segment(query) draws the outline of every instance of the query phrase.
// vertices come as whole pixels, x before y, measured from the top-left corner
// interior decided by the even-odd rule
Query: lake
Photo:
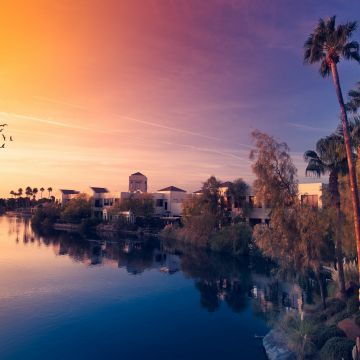
[[[19,218],[2,216],[0,223],[0,359],[222,359],[227,358],[250,359],[266,359],[261,341],[253,336],[266,334],[269,329],[265,318],[280,304],[291,309],[296,308],[302,300],[301,291],[292,285],[281,285],[270,277],[266,266],[251,259],[236,260],[225,256],[187,249],[176,249],[153,240],[105,239],[85,240],[75,236],[62,233],[44,236],[33,232],[30,221]]]

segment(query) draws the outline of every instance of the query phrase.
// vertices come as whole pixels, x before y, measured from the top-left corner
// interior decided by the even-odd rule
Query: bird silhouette
[[[13,139],[11,135],[10,137],[10,141],[13,141]]]
[[[6,137],[3,133],[2,136],[4,140],[5,141],[6,141]]]
[[[5,144],[6,143],[2,144],[2,146],[0,148],[5,148]]]
[[[4,127],[9,125],[5,123],[4,124],[0,124],[0,127]]]

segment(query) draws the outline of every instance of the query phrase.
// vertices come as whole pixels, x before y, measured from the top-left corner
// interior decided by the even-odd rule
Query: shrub
[[[355,342],[349,339],[341,337],[333,337],[327,341],[323,347],[320,352],[320,359],[323,360],[352,360],[352,350],[355,344]]]
[[[247,224],[239,223],[234,225],[225,227],[213,235],[210,240],[210,248],[214,251],[228,253],[235,256],[248,254],[249,249],[249,245],[251,241],[251,230]]]
[[[357,324],[360,328],[360,314],[357,314],[355,318],[355,320],[356,326]]]
[[[356,313],[359,309],[359,302],[357,294],[356,296],[351,297],[347,302],[347,310],[352,314]]]
[[[321,349],[328,340],[335,337],[341,338],[346,337],[346,336],[345,332],[340,329],[335,325],[332,326],[324,328],[317,333],[313,335],[313,341],[317,348]]]
[[[327,304],[326,314],[330,317],[334,315],[339,313],[345,309],[347,305],[344,301],[335,298],[328,301]]]

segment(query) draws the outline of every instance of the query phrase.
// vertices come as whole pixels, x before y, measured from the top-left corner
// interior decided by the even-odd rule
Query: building
[[[90,187],[93,193],[92,196],[93,201],[92,208],[92,212],[94,217],[98,218],[102,218],[103,216],[103,209],[111,207],[115,203],[115,199],[114,195],[109,192],[108,189],[101,187]]]
[[[79,191],[66,189],[60,189],[61,195],[61,205],[64,205],[73,198],[80,193]]]
[[[316,183],[300,183],[298,187],[299,193],[299,198],[302,204],[310,205],[313,206],[318,207],[322,207],[322,195],[326,185],[324,183],[318,182]]]
[[[182,212],[182,206],[183,202],[187,195],[186,191],[181,189],[174,186],[170,186],[159,190],[153,194],[155,215],[159,216],[170,217],[177,217],[181,216]]]
[[[147,177],[141,173],[140,172],[136,172],[136,173],[130,175],[129,178],[129,192],[132,193],[137,192],[146,193],[147,191]]]

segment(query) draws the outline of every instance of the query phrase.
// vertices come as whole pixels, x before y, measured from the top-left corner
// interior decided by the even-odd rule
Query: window
[[[249,196],[249,202],[250,206],[254,207],[255,208],[262,208],[262,204],[257,200],[256,196]]]
[[[238,200],[234,201],[234,208],[243,208],[246,202],[246,196],[240,196]]]
[[[95,202],[95,207],[101,207],[101,203],[100,199],[96,199]]]
[[[163,207],[163,199],[157,199],[156,202],[156,207]]]
[[[302,204],[311,206],[316,207],[318,206],[318,195],[301,195],[301,202]]]

